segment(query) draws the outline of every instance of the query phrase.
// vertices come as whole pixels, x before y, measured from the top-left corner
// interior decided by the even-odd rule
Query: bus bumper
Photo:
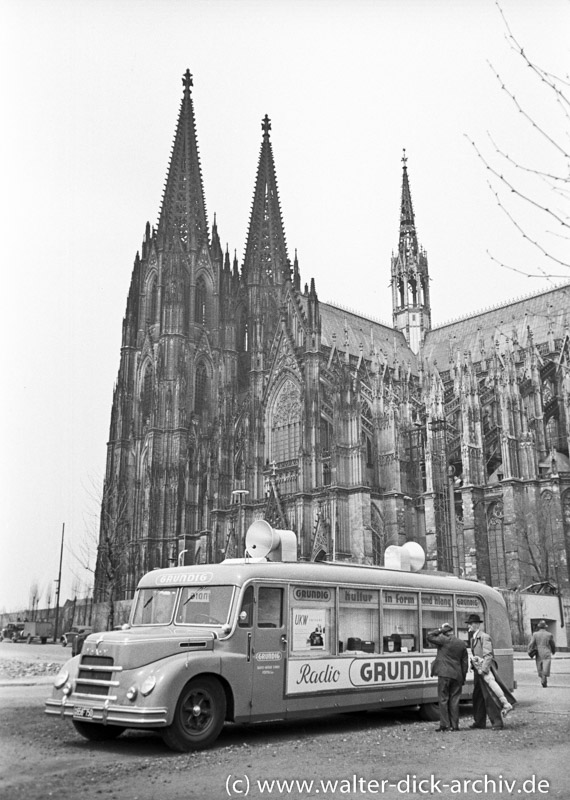
[[[62,719],[66,718],[88,723],[90,722],[102,724],[119,725],[131,728],[146,728],[165,727],[167,723],[167,707],[138,708],[121,705],[112,705],[107,702],[100,704],[91,704],[87,705],[71,701],[64,697],[60,700],[54,699],[48,699],[45,704],[45,713],[49,715],[58,716]]]

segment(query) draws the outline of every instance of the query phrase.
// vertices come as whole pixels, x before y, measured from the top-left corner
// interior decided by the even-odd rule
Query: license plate
[[[84,719],[93,719],[93,708],[89,707],[79,706],[74,706],[73,713],[73,718]]]

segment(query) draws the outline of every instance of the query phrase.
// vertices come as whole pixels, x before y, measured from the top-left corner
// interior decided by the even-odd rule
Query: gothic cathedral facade
[[[331,559],[382,565],[386,546],[415,539],[426,551],[428,566],[507,588],[521,588],[542,580],[567,590],[570,547],[570,286],[560,287],[438,327],[432,327],[427,254],[418,243],[406,159],[404,154],[399,240],[391,265],[393,327],[318,300],[314,279],[302,287],[297,254],[291,260],[287,248],[268,120],[265,116],[245,253],[241,266],[221,247],[216,220],[209,228],[198,150],[191,75],[187,72],[157,228],[147,225],[141,250],[135,258],[123,325],[119,370],[113,398],[101,516],[94,600],[129,599],[144,571],[180,563],[206,563],[244,554],[244,534],[251,522],[261,518],[297,534],[300,559]]]

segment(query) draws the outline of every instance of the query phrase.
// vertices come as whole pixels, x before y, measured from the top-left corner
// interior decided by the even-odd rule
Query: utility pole
[[[58,635],[59,615],[60,593],[61,580],[62,564],[64,540],[65,523],[62,524],[61,548],[60,553],[59,570],[57,582],[56,603],[55,621],[54,630],[54,636],[53,640],[56,644]]]

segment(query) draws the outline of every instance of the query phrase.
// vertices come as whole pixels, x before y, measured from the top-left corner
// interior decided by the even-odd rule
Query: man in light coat
[[[534,633],[530,641],[528,648],[528,652],[536,651],[536,663],[538,676],[543,687],[547,688],[547,680],[550,675],[551,659],[556,652],[556,648],[553,635],[547,629],[546,621],[542,620],[537,624],[537,629]]]
[[[440,720],[440,725],[437,731],[455,731],[459,729],[459,705],[462,689],[468,669],[468,653],[466,644],[460,639],[453,635],[453,630],[451,625],[444,623],[440,628],[427,633],[427,639],[430,644],[436,646],[438,650],[436,658],[432,666],[432,674],[438,676],[438,697]]]
[[[516,704],[516,699],[502,682],[497,672],[494,657],[493,645],[490,635],[483,630],[483,621],[478,614],[471,614],[467,620],[468,629],[471,634],[471,649],[477,668],[474,669],[473,710],[474,721],[470,728],[486,728],[487,716],[491,723],[491,730],[502,730],[504,726],[503,721],[503,708],[498,696],[493,693],[483,676],[491,671],[502,692],[510,705]]]

